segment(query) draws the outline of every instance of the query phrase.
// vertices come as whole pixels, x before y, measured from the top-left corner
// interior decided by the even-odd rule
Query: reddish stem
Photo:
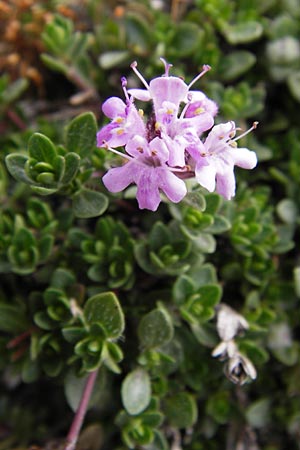
[[[94,386],[98,374],[98,370],[90,373],[83,391],[80,403],[77,410],[71,426],[68,435],[66,439],[66,444],[63,450],[74,450],[76,446],[79,435],[83,422],[88,406],[89,402]]]
[[[6,114],[13,123],[21,130],[25,130],[27,126],[26,125],[24,122],[14,110],[10,109],[9,108],[6,112]]]

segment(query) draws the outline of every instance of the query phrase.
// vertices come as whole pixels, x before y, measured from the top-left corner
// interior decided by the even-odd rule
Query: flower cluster
[[[146,89],[127,89],[127,80],[122,77],[122,85],[125,96],[125,102],[117,97],[110,97],[102,106],[103,113],[112,121],[100,130],[97,135],[97,145],[108,149],[122,156],[126,161],[124,165],[110,169],[103,177],[103,183],[110,192],[120,192],[133,183],[137,185],[137,199],[140,207],[155,211],[161,201],[160,192],[164,193],[170,201],[177,203],[183,199],[187,192],[184,178],[195,177],[200,185],[211,192],[215,190],[227,199],[231,199],[235,193],[234,165],[251,170],[257,163],[256,153],[245,148],[237,148],[237,140],[256,127],[257,122],[244,134],[235,139],[237,127],[233,121],[214,125],[214,119],[218,111],[217,105],[202,92],[191,90],[192,85],[211,68],[205,64],[201,73],[188,85],[180,78],[168,75],[171,65],[162,60],[165,66],[165,74],[155,78],[148,84],[139,72],[135,61],[131,66],[144,85]],[[145,122],[143,110],[138,110],[134,103],[135,99],[146,102],[153,101],[153,112]],[[117,147],[125,147],[125,153],[118,152]],[[206,138],[201,136],[206,132]]]

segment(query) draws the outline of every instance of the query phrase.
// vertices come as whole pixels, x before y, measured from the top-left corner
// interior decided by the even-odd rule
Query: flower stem
[[[71,426],[68,435],[66,439],[66,443],[63,450],[74,450],[76,446],[79,435],[83,422],[88,406],[89,401],[93,390],[96,379],[98,374],[98,370],[90,373],[83,391],[80,403],[77,410]]]

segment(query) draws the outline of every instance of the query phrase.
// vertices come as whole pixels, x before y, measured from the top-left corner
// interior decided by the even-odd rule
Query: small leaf
[[[101,325],[106,332],[108,338],[118,338],[122,333],[124,329],[125,325],[124,319],[124,315],[118,300],[114,293],[110,292],[102,293],[89,298],[84,308],[84,313],[86,320],[90,325],[95,323]]]
[[[69,184],[73,180],[77,173],[78,169],[80,165],[80,156],[75,153],[70,152],[66,155],[64,159],[65,161],[65,167],[63,175],[60,181],[61,181],[62,184]]]
[[[271,400],[268,398],[263,398],[253,403],[247,408],[246,413],[246,418],[251,427],[258,428],[263,428],[267,426],[271,419]]]
[[[248,51],[243,50],[233,52],[226,56],[221,60],[220,69],[219,67],[220,74],[223,80],[228,81],[233,80],[241,75],[250,69],[256,62],[256,58],[254,54]]]
[[[51,254],[54,242],[54,237],[51,235],[48,234],[43,236],[38,240],[39,260],[41,261],[45,261]]]
[[[132,415],[136,415],[140,413],[146,409],[150,402],[151,398],[151,386],[149,374],[145,370],[141,369],[136,369],[127,375],[125,379],[122,384],[121,392],[122,400],[124,407],[128,413]]]
[[[46,136],[42,134],[38,133],[34,133],[31,137],[28,144],[29,151],[30,157],[35,159],[38,162],[46,162],[52,164],[53,161],[57,154],[55,147],[51,140]]]
[[[96,144],[97,123],[94,114],[90,112],[86,112],[78,116],[71,121],[67,128],[66,133],[66,145],[69,151],[79,154],[81,158],[87,157],[92,151]]]
[[[1,99],[1,104],[3,101],[3,104],[7,105],[13,102],[26,90],[29,85],[29,81],[25,78],[19,78],[13,82],[8,85],[5,90]]]
[[[198,192],[189,192],[185,197],[183,201],[185,203],[192,207],[193,207],[201,211],[204,211],[206,208],[206,200],[202,193]]]
[[[197,419],[197,406],[195,401],[193,397],[189,394],[185,392],[179,392],[173,396],[166,399],[165,408],[166,415],[171,425],[177,428],[185,428],[190,427],[194,425]]]
[[[108,206],[108,201],[107,197],[103,194],[98,192],[85,189],[80,189],[73,197],[73,211],[76,217],[81,218],[87,218],[96,217],[104,213]]]
[[[298,266],[294,268],[293,275],[294,280],[295,292],[298,298],[300,298],[300,267]]]
[[[263,26],[259,22],[255,21],[249,21],[247,22],[243,22],[232,25],[227,25],[226,23],[226,28],[224,27],[223,31],[228,42],[233,45],[246,43],[254,41],[260,38],[263,33]]]
[[[68,67],[61,59],[57,58],[45,53],[41,54],[41,56],[42,61],[46,64],[44,65],[48,66],[51,69],[62,73],[66,75],[68,73],[69,69]]]
[[[278,203],[277,208],[277,212],[279,216],[282,221],[288,224],[295,224],[298,216],[298,208],[295,202],[291,199],[283,199]]]
[[[300,71],[296,71],[289,75],[287,79],[288,86],[293,97],[299,102],[300,102]]]
[[[28,327],[28,322],[25,315],[21,309],[20,311],[20,306],[6,304],[0,303],[0,330],[4,332],[13,333],[14,335],[23,331]]]
[[[13,177],[18,181],[20,181],[30,185],[32,184],[36,184],[27,174],[24,167],[27,161],[28,161],[28,157],[24,155],[15,153],[12,153],[6,157],[6,165],[8,170]]]
[[[69,371],[64,379],[64,391],[66,399],[69,405],[74,412],[77,410],[83,393],[84,388],[87,382],[89,376],[79,376],[73,371]],[[88,407],[89,408],[101,401],[103,396],[106,396],[104,391],[106,382],[106,376],[104,371],[100,371],[97,377],[90,399]]]
[[[105,70],[107,70],[119,65],[125,61],[127,60],[130,55],[130,53],[126,50],[121,50],[119,51],[110,51],[102,53],[101,54],[98,59],[98,63],[101,68]]]
[[[203,29],[202,29],[196,24],[190,21],[188,22],[180,22],[177,27],[177,30],[175,31],[173,40],[171,44],[172,48],[176,49],[176,55],[185,57],[193,53],[196,49],[203,37],[204,33]]]
[[[195,292],[195,284],[194,284],[192,279],[185,275],[179,276],[175,283],[173,289],[173,293],[175,302],[179,305],[184,303],[185,300]]]
[[[171,340],[174,332],[173,328],[173,324],[171,318],[166,310],[162,308],[158,308],[153,310],[147,314],[142,318],[138,328],[138,335],[140,340],[143,347],[148,348],[153,348],[161,346],[165,344]]]

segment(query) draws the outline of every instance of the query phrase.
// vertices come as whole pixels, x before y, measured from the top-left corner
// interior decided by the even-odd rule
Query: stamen
[[[165,59],[161,57],[160,59],[163,63],[165,67],[165,72],[164,76],[168,77],[169,75],[169,70],[172,66],[173,68],[173,65],[168,63],[167,63]]]
[[[135,60],[130,66],[137,76],[142,82],[148,91],[150,88],[150,86],[149,85],[141,74],[137,69],[137,63]]]
[[[179,119],[183,119],[186,112],[188,108],[192,102],[192,94],[188,93],[187,98],[188,101],[182,110],[180,115],[179,118]]]
[[[127,103],[130,103],[130,100],[127,89],[127,81],[126,77],[121,77],[121,82],[122,88],[124,92]]]
[[[126,159],[130,160],[134,159],[132,157],[128,155],[118,151],[113,148],[108,146],[107,142],[103,141],[104,147],[105,149],[110,151]]]
[[[188,89],[190,89],[192,85],[196,83],[204,74],[205,76],[205,73],[209,71],[212,68],[208,65],[203,65],[202,72],[201,72],[192,80],[188,86]]]
[[[255,129],[256,129],[259,123],[260,122],[255,121],[255,123],[254,121],[252,127],[245,131],[245,132],[238,136],[234,139],[232,139],[232,142],[234,142],[242,138]]]

